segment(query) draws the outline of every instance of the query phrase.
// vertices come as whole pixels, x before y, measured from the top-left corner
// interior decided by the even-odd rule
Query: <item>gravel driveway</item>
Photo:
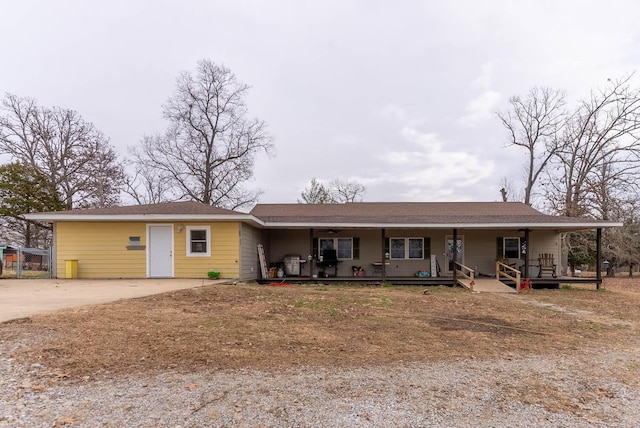
[[[535,356],[511,354],[507,348],[500,358],[484,359],[480,357],[427,363],[403,363],[355,368],[317,367],[298,367],[286,370],[258,371],[251,369],[181,372],[179,367],[152,375],[146,374],[118,376],[103,371],[81,379],[72,379],[35,361],[25,365],[10,358],[15,351],[31,345],[37,338],[27,334],[13,340],[0,336],[0,427],[236,427],[296,427],[317,426],[374,427],[638,427],[640,419],[640,346],[635,338],[635,328],[631,328],[628,343],[615,344],[615,349],[568,349],[562,354]],[[203,281],[181,282],[174,281],[144,282],[148,290],[133,283],[121,282],[122,292],[131,292],[130,296],[112,296],[97,282],[86,286],[86,293],[93,296],[91,303],[165,291],[162,287],[198,287]],[[75,283],[50,283],[44,289],[42,281],[31,291],[33,296],[64,296]]]
[[[639,350],[594,352],[589,355],[525,358],[513,356],[489,360],[458,360],[428,364],[410,364],[352,369],[302,368],[280,372],[263,372],[248,370],[188,373],[168,371],[156,376],[113,378],[107,373],[77,381],[65,380],[64,374],[51,372],[37,363],[24,368],[5,356],[19,344],[0,342],[0,427],[223,427],[227,426],[258,427],[340,426],[352,427],[635,427],[640,420]]]

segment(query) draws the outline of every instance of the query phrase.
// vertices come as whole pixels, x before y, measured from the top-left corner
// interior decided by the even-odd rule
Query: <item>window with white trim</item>
[[[210,256],[210,226],[186,226],[187,242],[187,256],[196,257],[206,257]]]
[[[389,254],[391,259],[424,259],[424,238],[389,238]]]
[[[329,249],[336,249],[337,258],[340,260],[348,260],[353,259],[353,238],[318,238],[319,254],[322,254],[322,250]]]
[[[520,237],[503,237],[503,255],[507,258],[512,259],[520,259],[520,252],[521,248],[520,243]]]

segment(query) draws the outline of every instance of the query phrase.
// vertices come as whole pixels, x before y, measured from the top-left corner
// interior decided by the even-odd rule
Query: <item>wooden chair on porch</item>
[[[517,263],[513,262],[510,262],[510,261],[507,257],[503,256],[500,256],[496,257],[496,262],[499,262],[512,268],[517,268]]]
[[[539,270],[537,278],[541,278],[543,273],[547,272],[551,273],[552,277],[556,279],[556,265],[554,259],[554,255],[550,253],[542,253],[538,255]]]

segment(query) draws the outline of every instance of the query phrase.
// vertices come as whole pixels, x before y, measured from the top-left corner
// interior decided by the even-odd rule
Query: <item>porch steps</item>
[[[473,281],[473,285],[471,280],[467,278],[458,278],[457,280],[458,284],[475,292],[507,293],[518,293],[515,289],[493,278],[475,278]]]

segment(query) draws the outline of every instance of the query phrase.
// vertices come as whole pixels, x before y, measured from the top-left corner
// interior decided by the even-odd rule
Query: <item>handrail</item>
[[[466,266],[461,263],[456,261],[454,264],[462,269],[456,269],[457,273],[458,273],[462,276],[470,280],[470,288],[473,292],[474,279],[475,275],[475,270],[470,268],[471,267]],[[465,270],[469,272],[465,274]]]
[[[496,279],[500,280],[501,275],[502,276],[509,279],[515,281],[516,285],[516,290],[519,291],[521,290],[521,274],[520,270],[512,267],[500,261],[496,261]],[[508,272],[514,272],[515,276],[510,275]]]

